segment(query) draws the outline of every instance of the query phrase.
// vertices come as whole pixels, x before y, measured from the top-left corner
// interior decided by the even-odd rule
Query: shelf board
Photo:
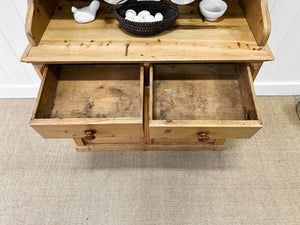
[[[86,1],[77,1],[61,0],[58,5],[41,39],[39,45],[29,47],[22,57],[22,61],[34,63],[84,63],[145,62],[241,62],[245,61],[252,62],[272,60],[273,56],[268,46],[258,46],[239,5],[237,0],[227,0],[228,6],[228,10],[222,18],[215,22],[203,21],[198,9],[198,2],[185,6],[179,6],[180,15],[172,27],[168,30],[158,35],[151,37],[136,37],[126,32],[119,24],[115,18],[113,12],[113,6],[107,4],[102,2],[97,19],[93,22],[86,24],[77,24],[73,19],[70,6],[75,5],[79,7],[86,5]]]

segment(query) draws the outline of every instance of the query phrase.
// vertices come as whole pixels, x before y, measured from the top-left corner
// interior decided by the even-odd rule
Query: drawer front
[[[137,64],[120,64],[108,65],[47,65],[44,72],[43,80],[41,85],[31,123],[31,125],[39,134],[45,138],[61,138],[86,137],[87,139],[121,137],[143,136],[143,105],[144,75],[144,66]],[[86,130],[93,130],[92,134]]]
[[[99,120],[95,119],[91,120],[82,119],[82,121],[76,120],[64,119],[58,120],[54,119],[44,120],[37,119],[32,121],[31,122],[31,127],[35,129],[42,137],[47,138],[68,138],[79,137],[84,138],[87,132],[85,131],[93,130],[93,134],[95,138],[106,137],[124,137],[139,136],[143,136],[143,120],[127,120],[126,122],[108,121]]]
[[[207,142],[218,139],[251,138],[262,126],[260,116],[257,107],[250,67],[245,64],[190,64],[183,65],[179,64],[161,65],[150,66],[150,112],[149,131],[151,139],[160,139],[177,140],[187,142]]]
[[[254,121],[249,123],[243,124],[243,122],[233,121],[206,121],[202,124],[195,125],[196,121],[184,121],[184,125],[181,121],[171,121],[168,126],[168,121],[164,125],[160,122],[154,122],[150,123],[150,137],[153,138],[179,139],[185,139],[189,142],[196,141],[194,142],[201,141],[206,142],[215,139],[222,139],[245,138],[249,138],[253,136],[258,130],[262,128],[262,124]]]

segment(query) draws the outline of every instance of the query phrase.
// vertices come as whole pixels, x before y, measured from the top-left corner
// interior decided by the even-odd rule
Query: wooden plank
[[[96,145],[77,146],[75,150],[82,151],[176,151],[207,150],[224,150],[225,146],[223,145],[201,144],[150,144],[152,145],[144,144],[100,144]]]
[[[257,105],[255,92],[253,84],[250,66],[245,64],[237,64],[237,68],[239,76],[239,78],[240,90],[243,101],[245,117],[246,120],[261,120]]]
[[[268,46],[258,46],[239,5],[237,0],[228,0],[229,8],[222,19],[215,22],[202,21],[198,11],[198,2],[196,1],[192,4],[184,6],[179,6],[181,14],[171,29],[153,37],[137,37],[124,32],[114,17],[112,7],[104,3],[101,3],[99,14],[94,22],[87,24],[78,24],[74,21],[70,8],[74,3],[73,1],[61,0],[49,23],[41,40],[38,46],[33,46],[28,55],[21,59],[26,62],[39,63],[82,63],[87,62],[91,63],[136,62],[226,62],[245,61],[252,62],[268,60],[272,60],[273,56]],[[86,5],[86,1],[76,1],[76,6]]]
[[[222,121],[214,120],[201,120],[203,121],[195,120],[175,120],[171,121],[155,120],[150,122],[150,138],[159,138],[176,139],[180,138],[185,139],[185,138],[192,139],[198,139],[198,132],[203,131],[208,132],[209,139],[230,139],[249,138],[253,136],[258,130],[262,128],[262,124],[258,121],[239,121],[235,120],[231,121],[221,120]]]
[[[101,138],[97,138],[93,140],[84,141],[85,143],[85,145],[96,144],[133,144],[133,143],[137,144],[144,143],[144,137],[139,136],[137,137],[132,136],[130,137],[111,137]]]
[[[271,21],[268,8],[268,0],[239,0],[239,2],[250,27],[257,42],[260,46],[266,45],[267,42],[270,35],[271,29]]]
[[[260,70],[263,64],[263,62],[259,62],[255,63],[250,63],[250,67],[252,76],[252,80],[255,81],[256,77],[257,77],[258,73]]]
[[[190,143],[207,144],[220,145],[224,145],[226,140],[227,139],[211,139],[205,142],[199,142],[197,138],[184,138],[172,139],[160,138],[156,138],[151,140],[151,143],[156,144],[167,144],[165,143],[174,144],[185,144]]]
[[[37,73],[40,79],[42,80],[43,76],[43,73],[45,68],[45,64],[32,64],[33,67]]]
[[[85,144],[82,138],[78,138],[74,137],[73,139],[77,147],[78,146],[84,146]]]
[[[149,112],[150,114],[149,105],[149,87],[145,87],[144,104],[144,143],[150,144],[151,143],[149,131],[149,117],[150,119]]]
[[[197,140],[199,139],[197,138],[193,137],[195,138],[179,138],[175,139],[161,138],[155,138],[151,139],[151,143],[154,144],[164,144],[168,143],[173,144],[185,144],[189,143],[200,144],[205,143]],[[209,140],[204,142],[206,143],[209,144],[215,144],[216,140],[217,139],[211,139]]]
[[[226,141],[226,139],[216,139],[215,144],[218,145],[224,145]]]
[[[149,80],[150,84],[149,89],[149,120],[153,120],[153,103],[154,105],[153,96],[154,95],[153,92],[154,85],[153,87],[154,79],[154,71],[153,64],[150,64],[150,70],[149,74],[150,76]]]
[[[139,114],[142,119],[144,115],[144,79],[145,73],[144,75],[145,69],[143,64],[140,64],[140,83],[139,90],[140,88],[139,102],[140,100],[139,105],[139,110],[140,114]]]
[[[27,11],[25,27],[27,37],[29,42],[33,45],[38,45],[39,42],[49,22],[53,12],[58,3],[58,0],[27,0],[27,7],[28,7]]]
[[[50,114],[50,118],[109,118],[132,117],[138,117],[142,118],[143,114],[143,74],[140,74],[140,65],[128,65],[62,65],[60,76],[58,82],[52,109]]]
[[[96,131],[95,135],[97,138],[106,137],[122,137],[139,136],[143,136],[143,122],[142,118],[133,118],[111,119],[82,118],[78,118],[74,119],[35,119],[31,120],[31,125],[42,137],[47,138],[63,138],[84,137],[84,130],[92,129]]]
[[[59,70],[58,66],[53,66],[50,68],[47,66],[44,71],[44,74],[41,86],[40,87],[36,103],[32,119],[39,118],[48,118],[50,113],[53,100],[55,91],[57,86],[58,79],[57,75]]]

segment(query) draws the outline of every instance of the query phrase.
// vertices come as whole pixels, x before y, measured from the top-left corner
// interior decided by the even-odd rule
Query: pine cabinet
[[[253,82],[263,62],[273,60],[273,56],[267,44],[270,31],[270,19],[266,0],[226,0],[229,8],[222,18],[214,22],[205,21],[200,15],[198,9],[199,0],[190,5],[178,6],[180,15],[171,29],[152,37],[136,37],[125,32],[114,17],[113,6],[102,2],[96,21],[86,24],[79,24],[74,21],[70,8],[73,4],[79,7],[86,5],[88,1],[66,0],[28,0],[28,9],[26,23],[26,31],[29,43],[22,57],[23,62],[32,63],[42,80],[40,89],[31,122],[32,127],[45,138],[73,138],[78,150],[223,150],[227,139],[250,138],[263,127],[253,86]]]

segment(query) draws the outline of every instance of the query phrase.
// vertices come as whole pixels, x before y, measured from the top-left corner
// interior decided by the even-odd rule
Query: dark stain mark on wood
[[[114,21],[115,20],[111,19],[105,18],[105,23],[110,24],[112,24]]]
[[[128,51],[130,44],[128,43],[126,43],[125,56],[128,56]]]
[[[95,106],[95,103],[94,102],[90,102],[88,105],[88,108],[91,109]]]
[[[160,120],[165,120],[167,116],[166,114],[166,110],[160,110],[159,117]]]
[[[171,131],[172,130],[168,129],[163,132],[165,133],[171,133]]]
[[[64,42],[66,45],[67,48],[70,44],[70,42],[69,44],[67,40],[64,40]]]
[[[108,90],[114,94],[116,94],[121,95],[122,93],[123,92],[119,89],[115,88],[111,88]]]
[[[108,46],[111,44],[111,41],[107,41],[109,42],[105,45]]]
[[[158,38],[157,41],[160,42],[162,41]]]
[[[89,41],[92,43],[95,41],[93,40]]]
[[[142,54],[140,54],[140,56],[145,56]]]
[[[100,85],[99,89],[103,89],[105,87],[101,86]]]
[[[97,116],[95,117],[100,118],[106,118],[108,117],[104,114],[102,114],[99,113],[95,115]]]
[[[241,46],[240,42],[237,42],[238,47],[241,48]]]
[[[84,44],[85,43],[81,43],[80,46],[83,46]]]

